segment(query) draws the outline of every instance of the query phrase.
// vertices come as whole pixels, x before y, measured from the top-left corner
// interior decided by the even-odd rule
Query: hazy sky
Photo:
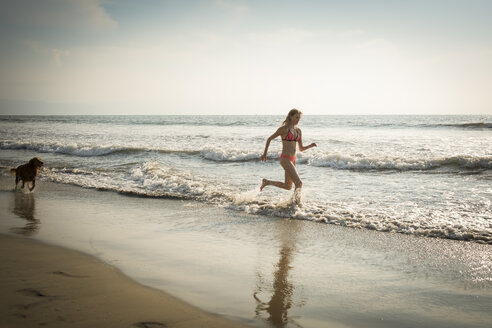
[[[309,114],[492,114],[492,0],[423,0],[267,1],[205,0],[201,1],[113,0],[0,0],[0,113],[50,113],[85,114],[284,114],[294,106]]]

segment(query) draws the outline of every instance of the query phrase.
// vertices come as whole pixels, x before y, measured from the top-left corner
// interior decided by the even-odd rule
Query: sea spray
[[[151,117],[143,116],[73,116],[0,117],[0,168],[3,173],[35,156],[41,157],[47,167],[39,173],[39,181],[49,181],[146,197],[187,199],[266,217],[277,217],[312,221],[349,227],[488,243],[492,244],[492,193],[490,186],[492,175],[492,142],[491,117],[455,116],[390,117],[356,116],[306,116],[302,118],[303,139],[319,143],[317,148],[297,153],[296,166],[304,186],[302,201],[295,192],[272,188],[259,193],[259,182],[266,176],[281,180],[285,173],[278,162],[282,141],[272,140],[268,161],[259,161],[267,137],[274,131],[284,117],[264,116],[238,116],[234,117],[204,116]]]

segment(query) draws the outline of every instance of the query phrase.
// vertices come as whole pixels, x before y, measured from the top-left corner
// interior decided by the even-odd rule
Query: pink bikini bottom
[[[294,157],[292,156],[282,154],[281,153],[280,158],[288,158],[291,162],[295,164],[296,159],[295,155]]]

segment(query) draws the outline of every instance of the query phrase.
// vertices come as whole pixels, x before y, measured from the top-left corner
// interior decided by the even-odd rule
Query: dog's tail
[[[16,174],[16,170],[17,172],[16,168],[12,168],[10,171],[10,172],[12,175]]]

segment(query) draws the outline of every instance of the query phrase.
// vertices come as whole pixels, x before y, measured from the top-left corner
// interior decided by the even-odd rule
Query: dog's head
[[[32,158],[29,162],[29,165],[36,167],[42,167],[44,164],[40,158],[38,157],[34,157],[36,158]]]

